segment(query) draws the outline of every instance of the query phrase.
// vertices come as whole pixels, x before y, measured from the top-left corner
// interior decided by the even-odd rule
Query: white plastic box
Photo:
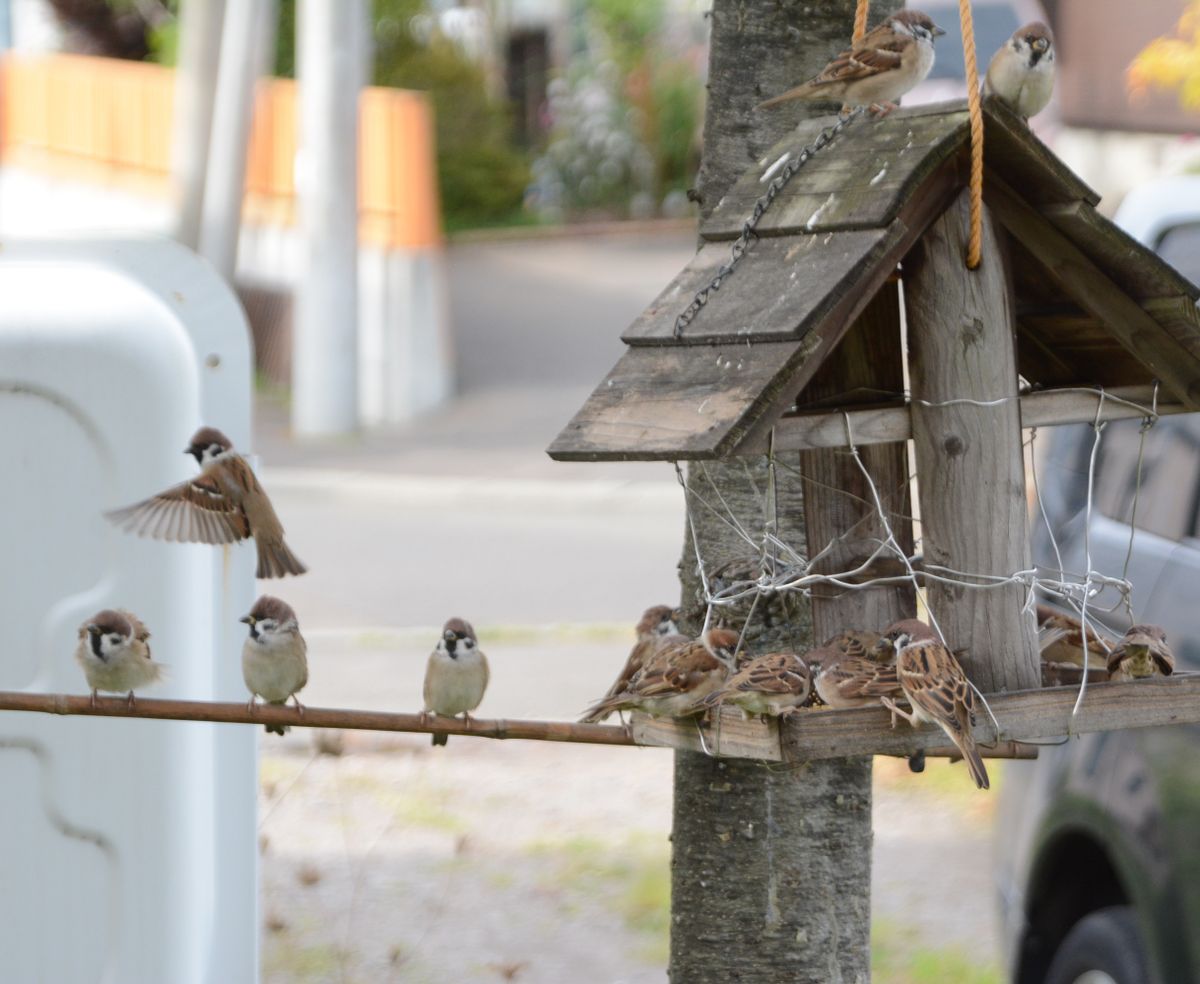
[[[199,425],[218,426],[244,451],[250,445],[251,363],[249,333],[241,310],[225,283],[195,255],[172,242],[140,239],[33,243],[0,242],[0,578],[0,689],[83,694],[89,691],[73,656],[77,627],[100,608],[127,607],[145,619],[154,655],[168,665],[168,679],[146,695],[204,699],[244,699],[239,659],[243,628],[237,621],[253,601],[253,544],[225,548],[156,542],[121,532],[103,518],[102,511],[130,503],[196,473],[195,460],[181,452]],[[237,984],[257,980],[256,732],[249,726],[0,713],[0,979],[11,984],[174,984],[178,982]]]

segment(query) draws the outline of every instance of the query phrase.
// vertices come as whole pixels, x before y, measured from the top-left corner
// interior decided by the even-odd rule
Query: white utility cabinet
[[[83,694],[89,691],[73,656],[78,626],[102,607],[128,607],[147,622],[155,657],[168,664],[168,679],[145,696],[242,700],[240,618],[253,602],[254,549],[250,542],[226,548],[148,541],[120,531],[101,515],[197,473],[195,460],[181,452],[203,423],[223,429],[243,452],[250,446],[252,361],[245,317],[226,284],[192,252],[163,239],[0,242],[0,563],[0,689]],[[248,726],[0,713],[0,978],[13,984],[240,984],[257,980],[256,729]]]

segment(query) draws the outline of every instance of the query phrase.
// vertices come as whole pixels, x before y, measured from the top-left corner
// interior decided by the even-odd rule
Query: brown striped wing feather
[[[140,535],[168,541],[219,544],[238,542],[250,536],[250,527],[245,514],[238,503],[227,496],[216,476],[210,473],[203,473],[194,479],[181,483],[132,506],[106,513],[107,518],[123,529]]]

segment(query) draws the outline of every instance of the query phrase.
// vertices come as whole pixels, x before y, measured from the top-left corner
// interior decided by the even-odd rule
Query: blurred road
[[[543,450],[621,354],[620,333],[687,261],[695,250],[692,231],[677,230],[479,242],[449,249],[452,313],[459,364],[459,397],[444,409],[410,426],[347,441],[295,443],[288,436],[287,409],[265,397],[259,401],[255,441],[267,486],[287,527],[289,541],[313,572],[285,586],[306,627],[330,629],[437,625],[454,613],[488,626],[597,622],[630,625],[645,606],[678,597],[675,573],[683,532],[682,502],[671,467],[661,464],[566,464],[550,461]]]

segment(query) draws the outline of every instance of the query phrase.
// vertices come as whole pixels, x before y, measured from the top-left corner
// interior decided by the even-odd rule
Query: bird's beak
[[[255,625],[256,619],[251,615],[245,615],[239,619],[240,622],[246,624],[251,625]]]
[[[96,635],[100,634],[100,629],[97,625],[93,624],[88,624],[86,627],[86,631],[91,635]]]
[[[934,37],[942,36],[946,34],[945,30],[935,25],[932,32]]]
[[[1034,43],[1034,48],[1039,51],[1045,51],[1049,46],[1048,40],[1044,38],[1039,38]]]

